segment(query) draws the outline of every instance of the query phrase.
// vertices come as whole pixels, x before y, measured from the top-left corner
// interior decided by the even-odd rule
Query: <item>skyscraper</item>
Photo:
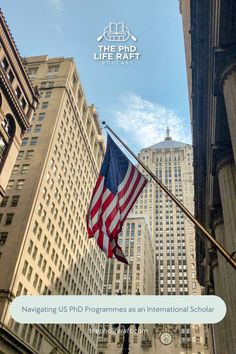
[[[186,218],[183,214],[163,192],[156,184],[150,182],[145,189],[134,207],[134,212],[140,214],[145,214],[148,216],[153,238],[155,243],[156,261],[156,294],[161,295],[194,295],[201,294],[201,290],[196,278],[195,253],[195,239],[193,226]],[[170,131],[168,127],[167,130],[165,140],[161,142],[141,150],[139,157],[149,168],[188,209],[193,213],[193,200],[194,196],[193,183],[192,150],[192,146],[188,144],[173,140],[170,135]],[[189,325],[158,325],[155,332],[156,346],[163,353],[191,353],[204,352],[205,343],[204,326],[187,324]],[[163,343],[164,340],[170,344]]]
[[[106,266],[103,295],[114,295],[118,294],[127,295],[155,295],[155,266],[154,247],[147,218],[142,215],[131,215],[131,213],[124,223],[122,231],[119,235],[119,242],[130,265],[128,265],[118,262],[114,259],[106,261]],[[98,354],[117,354],[121,353],[123,345],[125,328],[122,324],[116,329],[111,325],[101,325],[99,330],[100,334],[99,338],[98,349]],[[135,332],[135,327],[132,323],[130,327],[129,343],[130,353],[142,354],[144,349],[149,354],[152,346],[153,325],[140,324],[139,328]]]
[[[86,225],[86,214],[92,189],[95,183],[104,152],[103,139],[97,114],[93,105],[88,108],[73,58],[56,58],[50,59],[46,56],[26,58],[29,76],[40,92],[40,105],[24,138],[7,189],[7,194],[0,208],[1,228],[6,234],[5,241],[0,244],[0,298],[0,347],[4,349],[4,353],[40,353],[83,354],[96,352],[97,335],[89,330],[91,325],[23,325],[15,322],[10,318],[9,307],[13,298],[22,294],[64,294],[102,294],[105,257],[93,240],[88,240]]]

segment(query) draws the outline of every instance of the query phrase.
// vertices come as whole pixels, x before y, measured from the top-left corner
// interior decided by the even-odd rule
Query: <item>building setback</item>
[[[186,57],[191,59],[187,61],[187,68],[189,88],[189,98],[191,110],[191,119],[193,135],[194,167],[195,199],[196,218],[201,222],[231,255],[235,257],[236,243],[235,231],[236,227],[236,170],[235,166],[236,156],[236,22],[236,5],[235,0],[197,1],[180,0],[180,6],[183,22]],[[196,250],[198,277],[201,284],[205,286],[206,294],[215,294],[223,298],[228,310],[224,320],[212,327],[212,354],[235,354],[236,342],[236,298],[235,294],[236,282],[236,272],[214,248],[209,243],[203,241],[197,234],[197,246]]]
[[[142,215],[131,215],[131,213],[123,224],[122,231],[119,235],[119,242],[129,263],[128,266],[113,259],[106,262],[106,267],[103,291],[103,295],[114,295],[118,294],[127,295],[133,295],[137,294],[144,295],[155,295],[155,263],[153,240],[151,236],[147,218]],[[98,345],[98,354],[120,354],[123,347],[125,327],[121,326],[115,329],[113,325],[100,325],[100,333]],[[135,353],[140,354],[144,351],[150,353],[150,349],[152,345],[153,325],[146,325],[140,324],[138,329],[135,333],[135,325],[130,325],[129,347],[130,353]]]
[[[34,90],[27,75],[24,65],[3,14],[0,8],[0,202],[5,194],[6,187],[19,150],[23,134],[29,126],[33,114],[37,105],[37,95]],[[0,236],[0,242],[4,238],[4,234]]]
[[[150,182],[141,195],[133,209],[134,213],[145,214],[149,217],[149,221],[155,246],[156,260],[156,295],[197,295],[201,294],[201,289],[196,278],[195,251],[195,244],[194,227],[186,218],[183,214],[154,182]],[[149,168],[188,209],[193,213],[194,211],[193,200],[194,196],[193,183],[192,150],[192,146],[188,144],[173,140],[170,136],[169,128],[167,128],[165,140],[140,151],[139,157]],[[208,353],[207,348],[207,344],[203,325],[173,325],[157,325],[155,329],[155,333],[154,337],[156,352],[177,354],[182,353]],[[167,341],[169,345],[163,342]]]
[[[88,240],[86,225],[86,214],[92,190],[95,183],[104,152],[103,139],[97,114],[93,105],[88,107],[84,95],[74,61],[70,58],[56,58],[50,59],[46,56],[26,58],[28,72],[32,81],[40,92],[40,105],[24,138],[7,187],[7,194],[3,199],[0,210],[1,230],[6,236],[0,247],[0,298],[0,348],[5,353],[61,353],[96,354],[97,336],[88,325],[30,325],[23,325],[15,322],[10,318],[9,307],[15,296],[30,294],[59,294],[63,295],[102,294],[105,258],[93,240]]]

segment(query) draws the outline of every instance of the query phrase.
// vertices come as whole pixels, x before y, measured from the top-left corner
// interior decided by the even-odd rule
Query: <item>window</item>
[[[48,87],[50,88],[54,87],[54,82],[48,82]]]
[[[38,138],[37,137],[33,137],[32,136],[30,145],[36,145],[37,143]]]
[[[24,138],[22,141],[21,145],[23,146],[27,145],[29,139],[28,138]]]
[[[47,109],[48,107],[48,102],[43,102],[41,106],[41,109]]]
[[[17,174],[17,173],[19,169],[19,165],[16,165],[13,167],[12,174]]]
[[[46,91],[45,94],[45,98],[50,98],[52,93],[52,91]]]
[[[59,71],[59,65],[50,65],[48,71],[48,73],[55,73]]]
[[[24,152],[25,151],[19,151],[17,158],[17,160],[19,160],[23,158]]]
[[[22,271],[22,274],[25,275],[28,267],[28,262],[25,260]]]
[[[14,81],[14,75],[12,71],[13,70],[9,70],[9,71],[7,75],[8,78],[11,83]]]
[[[28,74],[31,75],[35,75],[37,73],[38,69],[38,67],[30,67],[32,68],[28,68]]]
[[[25,180],[18,180],[17,183],[16,188],[17,190],[21,190],[23,187]]]
[[[28,164],[24,164],[22,167],[21,172],[22,174],[26,174],[28,172],[30,165]]]
[[[43,121],[45,118],[45,113],[39,113],[38,119],[39,121]]]
[[[28,253],[31,254],[33,246],[33,242],[34,241],[30,240],[28,248]]]
[[[15,93],[18,99],[20,99],[21,95],[21,91],[19,87],[17,85],[16,91],[15,89]]]
[[[33,270],[33,269],[30,265],[29,267],[27,277],[28,281],[32,280],[31,279],[32,274]]]
[[[0,246],[4,245],[7,239],[8,233],[9,232],[1,232],[0,235]]]
[[[40,125],[36,125],[34,129],[34,132],[37,133],[41,131],[41,127],[43,126]]]
[[[20,102],[20,106],[21,104],[23,111],[26,107],[26,101],[22,96],[22,98]]]
[[[6,215],[6,219],[5,224],[8,225],[12,224],[13,216],[14,218],[14,213],[7,213]]]
[[[33,152],[33,150],[28,150],[26,153],[26,159],[31,159],[33,155],[34,150]]]
[[[10,180],[8,183],[6,190],[8,191],[12,189],[14,182],[14,180]]]
[[[7,144],[1,132],[0,135],[0,162],[3,159],[7,148]]]
[[[33,326],[31,325],[29,325],[28,328],[26,340],[28,343],[30,342],[32,333]]]
[[[6,207],[7,205],[7,204],[9,197],[8,196],[4,196],[1,203],[0,207]]]
[[[16,296],[19,296],[21,294],[23,286],[22,283],[19,282],[17,291]]]
[[[1,63],[2,66],[5,71],[8,69],[9,65],[9,64],[6,58],[4,57]]]

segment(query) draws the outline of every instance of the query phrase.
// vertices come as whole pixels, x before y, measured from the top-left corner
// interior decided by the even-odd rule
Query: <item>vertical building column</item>
[[[236,228],[236,170],[234,161],[232,155],[228,154],[223,156],[218,160],[217,169],[222,209],[224,224],[222,223],[216,224],[215,231],[216,237],[223,245],[229,253],[233,252],[236,248],[236,236],[235,232]],[[228,311],[224,321],[226,325],[227,331],[224,336],[227,340],[226,345],[228,349],[227,353],[233,353],[236,346],[236,333],[235,329],[236,325],[236,319],[232,309],[236,309],[236,299],[235,295],[236,283],[236,271],[218,254],[219,271],[220,275],[220,288],[218,289],[221,293],[221,296],[226,303]]]
[[[222,82],[223,82],[223,90],[226,109],[227,112],[228,122],[230,133],[231,139],[234,155],[234,159],[236,162],[236,65],[235,65],[224,74]]]
[[[214,253],[214,256],[211,264],[213,272],[214,284],[215,295],[220,297],[228,304],[227,293],[225,286],[224,279],[227,273],[227,265],[222,255],[218,253]],[[216,354],[222,354],[227,352],[227,341],[228,333],[227,329],[230,323],[227,317],[219,323],[214,326],[214,338],[216,345],[216,350],[217,348]],[[224,243],[225,235],[223,220],[223,216],[219,214],[214,218],[213,223],[213,228],[216,240],[222,244]]]

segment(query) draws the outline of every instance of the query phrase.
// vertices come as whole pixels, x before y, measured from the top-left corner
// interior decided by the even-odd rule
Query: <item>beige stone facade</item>
[[[33,113],[37,105],[37,98],[31,84],[11,33],[3,14],[0,8],[0,201],[1,201],[6,191],[6,187],[20,147],[23,134],[29,126]],[[2,233],[0,236],[0,241],[6,236]]]
[[[130,214],[124,223],[122,230],[119,236],[120,244],[129,262],[129,266],[114,260],[107,260],[106,265],[105,277],[103,291],[103,295],[115,295],[120,292],[123,295],[133,295],[137,294],[146,295],[155,295],[155,265],[154,248],[147,217],[140,215],[132,215]],[[124,340],[124,326],[117,327],[117,333],[115,329],[112,325],[100,325],[99,329],[100,333],[98,347],[98,354],[121,354]],[[154,326],[140,324],[135,333],[135,325],[130,325],[129,346],[129,352],[134,354],[148,353],[153,353],[152,348],[152,341]]]
[[[192,107],[191,116],[193,136],[194,162],[195,206],[196,217],[211,233],[233,257],[235,257],[236,243],[235,231],[236,223],[236,170],[235,166],[236,156],[236,102],[235,98],[236,90],[236,9],[234,0],[205,2],[189,1],[182,0],[181,3],[184,29],[185,33],[190,32],[191,36],[185,35],[185,43],[186,57],[191,58],[191,68],[187,68],[189,85],[191,94],[189,98]],[[197,247],[196,251],[198,276],[200,283],[205,286],[206,294],[215,294],[223,298],[228,309],[225,319],[209,330],[212,336],[211,354],[234,354],[236,346],[236,298],[235,294],[236,282],[236,272],[214,248],[207,242],[200,239],[197,234]]]
[[[194,227],[179,209],[175,205],[162,191],[155,183],[150,182],[141,195],[134,208],[134,212],[145,214],[149,217],[150,226],[152,231],[152,236],[155,243],[156,261],[156,294],[161,295],[201,295],[201,289],[196,278],[195,243]],[[164,141],[163,141],[140,151],[139,157],[149,168],[190,211],[194,212],[193,166],[192,168],[193,157],[192,146],[188,144],[172,140],[169,129],[167,129],[167,134]],[[208,353],[204,325],[157,325],[155,329],[155,334],[153,338],[155,349],[154,353],[171,353],[176,354],[189,353]],[[171,337],[171,345],[164,345],[161,342],[161,334],[167,332]]]
[[[15,322],[10,318],[9,307],[13,298],[22,294],[78,294],[102,294],[105,258],[94,241],[88,239],[86,225],[86,215],[92,190],[96,180],[104,152],[103,139],[95,107],[87,105],[73,58],[56,58],[50,59],[46,56],[27,57],[27,68],[31,79],[40,91],[40,105],[24,138],[7,187],[7,194],[0,209],[1,221],[1,230],[7,234],[5,241],[0,244],[0,323],[1,327],[0,346],[0,353],[25,353],[96,354],[97,334],[90,332],[90,325],[23,325]]]

